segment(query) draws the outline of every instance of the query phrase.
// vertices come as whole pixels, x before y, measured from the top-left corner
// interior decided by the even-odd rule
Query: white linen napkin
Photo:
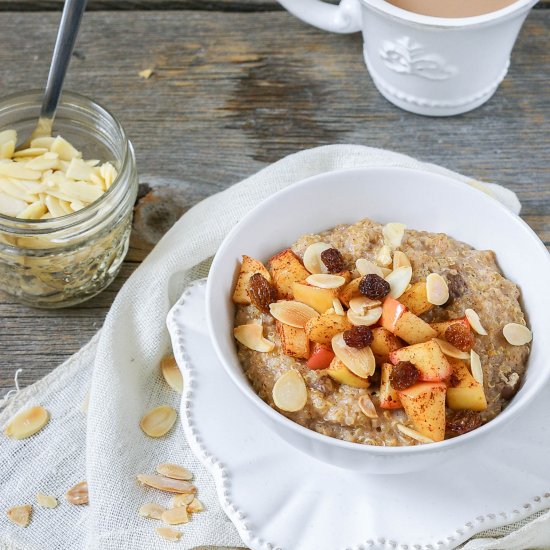
[[[162,540],[155,533],[156,522],[139,517],[136,510],[144,503],[152,500],[167,505],[169,497],[136,483],[137,473],[152,473],[159,462],[173,462],[185,465],[195,473],[195,481],[206,510],[182,527],[183,536],[178,548],[187,549],[202,546],[238,546],[243,544],[217,502],[213,480],[189,450],[179,422],[165,438],[153,440],[141,433],[139,421],[144,412],[157,405],[166,404],[178,408],[178,396],[163,382],[158,366],[161,358],[169,349],[169,338],[164,321],[171,306],[191,281],[206,276],[211,259],[226,234],[240,218],[266,197],[287,186],[312,175],[339,169],[369,166],[395,166],[415,168],[447,174],[487,191],[517,214],[521,207],[515,194],[497,185],[483,184],[436,166],[423,163],[399,154],[355,145],[336,145],[312,149],[289,156],[224,191],[205,200],[187,212],[165,236],[120,291],[100,332],[78,353],[42,380],[4,401],[0,419],[0,428],[18,411],[32,404],[41,404],[51,413],[51,420],[43,430],[27,440],[16,441],[0,436],[0,548],[14,550],[132,550],[173,548],[173,544]],[[486,533],[485,538],[469,542],[465,548],[480,549],[550,548],[550,513],[537,514],[537,520]],[[4,511],[13,505],[34,503],[38,491],[57,496],[61,502],[57,509],[50,510],[34,506],[32,521],[26,529],[10,524]],[[89,482],[90,503],[87,507],[68,504],[63,497],[65,491],[83,478]],[[91,386],[88,414],[82,413],[81,406]],[[495,541],[499,533],[506,536]]]

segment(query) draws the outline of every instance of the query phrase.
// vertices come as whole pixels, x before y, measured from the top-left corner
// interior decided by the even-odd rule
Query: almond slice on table
[[[308,247],[305,251],[303,257],[303,262],[304,266],[310,273],[314,274],[327,273],[327,269],[321,259],[321,253],[333,247],[329,244],[322,242],[318,242],[310,245]]]
[[[446,303],[449,298],[449,291],[447,282],[440,274],[434,273],[430,273],[426,279],[426,289],[427,299],[430,304],[440,306]]]
[[[333,301],[333,308],[332,308],[336,314],[340,316],[344,316],[345,314],[342,304],[338,298],[334,298]]]
[[[52,509],[57,507],[58,503],[57,499],[51,495],[47,495],[43,493],[39,492],[36,496],[36,500],[38,505],[44,508]]]
[[[368,274],[375,274],[383,277],[384,275],[381,267],[371,261],[366,259],[361,258],[356,261],[356,268],[360,275],[364,276]]]
[[[189,481],[193,478],[193,474],[190,471],[183,467],[175,464],[169,463],[159,464],[156,468],[158,474],[174,479],[185,480]]]
[[[382,307],[376,307],[366,311],[362,314],[356,314],[351,308],[347,312],[347,317],[350,322],[355,326],[372,326],[379,320],[382,315]]]
[[[361,349],[353,348],[346,345],[343,337],[343,333],[339,333],[332,338],[332,345],[333,351],[338,359],[354,374],[365,379],[369,377],[374,373],[376,366],[374,355],[370,347],[366,347]]]
[[[398,430],[405,435],[422,443],[434,443],[434,440],[420,433],[413,429],[402,424],[397,424]]]
[[[65,496],[67,501],[75,505],[83,505],[88,504],[89,500],[88,487],[87,481],[83,481],[78,483],[67,491]]]
[[[516,323],[507,323],[503,328],[503,334],[508,343],[515,346],[519,346],[524,345],[532,341],[532,334],[531,330],[527,327],[523,325]]]
[[[305,407],[307,400],[307,388],[301,374],[297,371],[292,369],[287,371],[281,376],[276,381],[272,391],[273,400],[278,409],[288,412],[297,412]]]
[[[4,430],[4,434],[10,438],[19,440],[27,438],[35,434],[45,426],[49,420],[49,412],[41,406],[34,406],[17,414],[9,421]]]
[[[369,395],[366,394],[359,397],[358,401],[358,405],[361,411],[369,418],[373,419],[378,418],[378,414],[375,407],[373,402]]]
[[[411,267],[411,265],[410,261],[405,253],[398,250],[394,252],[393,259],[393,270],[397,269],[401,267]]]
[[[170,354],[162,358],[160,365],[163,376],[168,385],[175,391],[181,395],[183,392],[183,378],[181,372],[178,367],[174,356]]]
[[[352,298],[349,302],[349,306],[351,310],[355,313],[359,315],[364,315],[367,310],[370,310],[381,306],[381,301],[371,299],[365,296],[359,296],[361,297]]]
[[[322,274],[313,274],[307,277],[306,281],[309,285],[314,286],[318,288],[329,289],[334,289],[339,288],[346,283],[346,279],[342,276],[330,274]]]
[[[195,499],[194,494],[178,494],[171,498],[171,507],[173,508],[181,506],[188,506]]]
[[[180,531],[170,528],[166,527],[159,527],[154,531],[162,538],[169,541],[176,542],[180,540],[182,535]]]
[[[145,434],[151,437],[156,438],[164,436],[173,426],[177,417],[177,412],[171,406],[163,405],[152,409],[143,416],[140,422],[140,426]]]
[[[30,522],[32,511],[32,505],[20,505],[8,509],[6,513],[9,520],[13,523],[19,526],[23,527],[27,527]]]
[[[186,507],[175,507],[164,511],[161,516],[161,520],[165,523],[169,525],[178,525],[188,523],[189,519],[188,513]]]
[[[146,518],[160,520],[163,513],[166,509],[160,505],[156,503],[147,503],[141,506],[138,511],[139,515]]]
[[[394,250],[400,246],[403,238],[406,225],[401,223],[392,222],[385,225],[382,229],[382,233],[385,245]]]
[[[275,344],[263,337],[263,328],[262,324],[252,323],[251,324],[241,325],[234,328],[234,335],[238,342],[239,342],[248,348],[263,353],[271,352],[274,348]]]
[[[298,301],[281,301],[270,304],[270,313],[274,318],[284,324],[297,328],[304,328],[308,320],[319,316],[319,313],[311,307]]]
[[[381,267],[387,268],[391,265],[393,261],[392,256],[392,251],[390,247],[386,245],[383,245],[378,252],[376,257],[376,261]]]
[[[487,335],[487,331],[485,329],[482,325],[478,314],[472,309],[465,309],[465,315],[471,327],[477,334],[482,335]]]
[[[397,299],[406,291],[410,283],[412,276],[412,267],[408,266],[404,266],[393,270],[390,274],[385,277],[385,279],[390,285],[390,292],[389,294],[392,298]]]
[[[483,386],[484,381],[484,377],[480,356],[472,349],[470,352],[470,362],[471,372],[473,377],[477,382]]]
[[[187,506],[187,511],[190,513],[196,513],[200,512],[204,510],[204,507],[202,503],[199,499],[195,498],[194,498],[192,502]]]
[[[466,360],[470,358],[470,354],[468,352],[464,352],[460,350],[446,341],[438,338],[432,339],[438,344],[444,354],[448,356],[453,358]]]
[[[181,480],[177,480],[158,475],[139,474],[137,477],[138,481],[142,484],[167,492],[182,494],[192,494],[196,492],[196,487],[188,481]]]

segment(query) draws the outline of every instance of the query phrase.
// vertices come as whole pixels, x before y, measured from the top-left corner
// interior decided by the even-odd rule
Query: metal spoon
[[[87,0],[65,0],[63,11],[53,54],[49,73],[38,123],[30,138],[33,139],[39,137],[51,136],[53,123],[61,94],[66,73],[69,65]]]

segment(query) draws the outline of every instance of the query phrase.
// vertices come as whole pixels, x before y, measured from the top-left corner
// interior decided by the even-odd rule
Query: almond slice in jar
[[[19,413],[9,421],[4,430],[4,434],[10,438],[19,440],[27,438],[35,434],[45,426],[49,420],[49,412],[41,406],[34,406]]]
[[[280,409],[287,412],[297,412],[305,407],[307,400],[307,388],[301,374],[295,370],[289,370],[277,379],[273,388],[272,394],[275,405]]]
[[[334,298],[333,301],[333,309],[336,314],[340,316],[344,316],[345,314],[342,304],[338,298]]]
[[[189,481],[193,478],[193,474],[185,468],[176,464],[168,463],[159,464],[156,468],[156,472],[163,476],[168,477],[174,479],[185,480]]]
[[[389,295],[395,299],[399,298],[406,290],[410,283],[412,276],[412,267],[408,266],[404,266],[393,270],[390,274],[385,277],[385,279],[390,285],[390,291]]]
[[[86,481],[83,481],[78,483],[67,491],[65,496],[67,501],[72,504],[77,505],[85,505],[89,503],[88,485]]]
[[[160,520],[163,513],[166,509],[160,505],[156,503],[146,503],[139,508],[138,513],[141,516],[146,518]]]
[[[154,438],[158,438],[163,436],[170,431],[176,421],[177,415],[176,410],[169,406],[163,405],[152,409],[143,416],[140,422],[140,426],[143,432],[150,437]]]
[[[458,359],[466,360],[470,358],[470,354],[468,352],[464,352],[455,347],[448,342],[444,340],[437,338],[432,339],[438,344],[441,350],[445,355]]]
[[[359,315],[364,315],[366,311],[381,306],[381,301],[371,299],[365,296],[359,296],[361,297],[352,298],[349,302],[349,306],[351,310],[355,313]]]
[[[265,353],[271,352],[275,347],[274,343],[266,339],[263,335],[263,327],[261,324],[251,323],[252,324],[241,325],[234,328],[234,335],[236,340],[248,348],[258,352]]]
[[[6,514],[9,520],[13,523],[21,527],[27,527],[30,522],[32,511],[32,505],[19,505],[11,508],[7,510]]]
[[[527,327],[523,325],[516,323],[507,323],[503,328],[503,334],[508,343],[515,346],[521,346],[530,343],[532,340],[532,334],[531,330]]]
[[[382,315],[382,307],[375,307],[375,308],[367,310],[362,314],[356,314],[351,308],[347,312],[347,317],[350,322],[355,326],[370,326],[375,324],[379,320]]]
[[[180,531],[170,528],[166,527],[159,527],[155,529],[155,530],[158,535],[165,540],[176,542],[180,540],[182,535]]]
[[[319,316],[318,312],[308,305],[295,301],[278,301],[269,305],[271,315],[277,320],[284,324],[297,328],[304,328],[308,320]]]
[[[181,395],[183,392],[183,378],[180,370],[177,365],[174,355],[167,355],[162,358],[160,365],[163,376],[168,385],[175,391]]]
[[[376,257],[376,261],[381,267],[387,268],[391,265],[393,261],[392,256],[392,251],[390,247],[386,245],[383,245],[378,252]]]
[[[440,306],[445,304],[449,298],[449,289],[446,281],[440,274],[434,273],[430,273],[426,279],[426,290],[428,302],[434,305]]]
[[[483,369],[482,369],[480,356],[472,349],[470,352],[470,362],[471,372],[473,377],[477,382],[483,386],[484,380]]]
[[[194,498],[192,502],[187,506],[187,511],[190,513],[196,513],[200,512],[204,510],[204,507],[202,503],[199,499],[195,498]]]
[[[188,513],[186,507],[176,507],[164,511],[161,516],[161,520],[165,523],[169,525],[178,525],[188,523],[189,519]]]
[[[411,267],[411,265],[410,261],[405,253],[398,250],[394,252],[393,259],[393,270],[397,269],[401,267]]]
[[[140,483],[157,489],[166,492],[182,494],[194,494],[196,491],[196,487],[188,481],[181,480],[177,480],[158,475],[138,474],[137,478]]]
[[[52,509],[57,507],[58,503],[57,499],[51,495],[47,495],[43,493],[39,492],[36,496],[36,500],[38,505],[44,508]]]
[[[312,274],[306,278],[306,281],[309,285],[324,289],[334,289],[339,288],[344,285],[346,281],[344,277],[338,275],[326,274]]]
[[[303,257],[303,262],[304,266],[310,273],[314,274],[327,273],[328,271],[321,259],[321,254],[326,250],[332,248],[328,243],[318,242],[310,245],[305,251]]]
[[[402,424],[397,424],[398,430],[405,435],[421,443],[434,443],[434,440],[420,433],[413,429]]]
[[[374,405],[369,395],[366,394],[359,397],[358,401],[358,405],[362,413],[369,418],[374,419],[378,418],[378,414]]]
[[[482,325],[478,314],[472,309],[465,309],[465,315],[471,327],[477,334],[482,335],[487,335],[487,331],[485,329]]]
[[[188,506],[194,499],[195,498],[193,494],[179,494],[172,497],[171,502],[171,507],[173,508],[181,506]]]
[[[401,223],[392,222],[385,225],[382,229],[382,233],[385,245],[394,250],[400,246],[403,238],[406,225]]]
[[[360,275],[364,276],[368,274],[375,274],[381,277],[385,276],[384,275],[381,267],[370,261],[366,259],[361,258],[356,261],[356,268]]]
[[[370,347],[367,347],[359,349],[350,347],[346,345],[343,337],[343,333],[339,333],[332,338],[332,345],[333,351],[338,359],[352,372],[361,378],[368,378],[374,373],[376,366],[374,355]]]

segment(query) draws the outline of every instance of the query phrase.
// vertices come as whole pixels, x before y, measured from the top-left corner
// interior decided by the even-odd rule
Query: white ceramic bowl
[[[547,362],[550,355],[550,341],[545,337],[550,301],[550,256],[541,241],[525,223],[488,195],[465,184],[445,176],[416,170],[396,168],[367,168],[326,173],[304,180],[270,197],[241,220],[226,237],[214,259],[208,280],[206,302],[208,326],[214,347],[221,363],[242,394],[254,404],[257,412],[265,421],[266,428],[274,431],[292,445],[315,458],[346,468],[384,474],[418,470],[431,467],[471,448],[490,443],[491,435],[521,414],[523,409],[536,399],[540,390],[550,378]],[[534,336],[527,375],[519,392],[510,404],[496,419],[468,434],[438,443],[408,447],[376,447],[341,441],[307,429],[283,416],[260,399],[250,386],[238,360],[233,334],[234,306],[231,301],[232,290],[242,254],[246,254],[264,261],[278,251],[289,246],[301,235],[323,231],[341,223],[352,223],[367,217],[382,223],[399,221],[414,229],[446,233],[479,249],[491,249],[496,252],[499,264],[505,275],[521,287],[523,303]],[[227,412],[231,412],[231,404],[227,403]]]

